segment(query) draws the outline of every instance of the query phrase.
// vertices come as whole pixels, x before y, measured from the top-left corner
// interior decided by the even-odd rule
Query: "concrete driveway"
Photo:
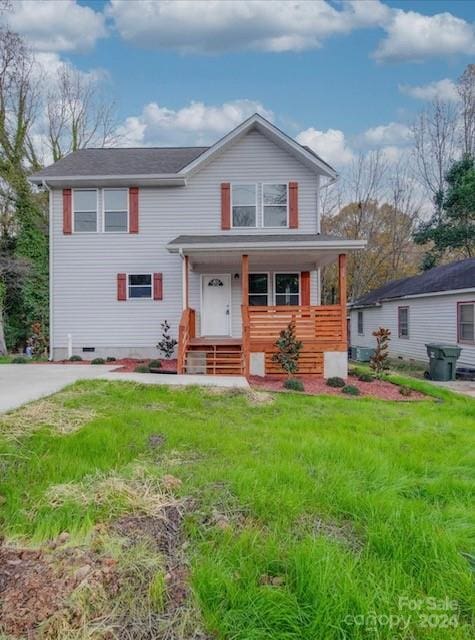
[[[459,380],[453,381],[430,381],[434,384],[448,389],[454,392],[469,396],[475,398],[475,381]]]
[[[75,382],[82,379],[103,379],[115,381],[131,381],[144,384],[155,384],[180,386],[191,385],[250,388],[245,378],[237,376],[212,376],[126,373],[114,372],[118,365],[72,365],[50,364],[26,364],[22,365],[2,364],[0,368],[0,413],[14,409],[28,402],[50,395]]]

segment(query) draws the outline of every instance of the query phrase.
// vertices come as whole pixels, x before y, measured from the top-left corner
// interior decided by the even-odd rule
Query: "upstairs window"
[[[256,184],[233,184],[231,189],[232,195],[232,227],[257,227],[257,191]]]
[[[263,226],[272,228],[288,226],[288,184],[263,184],[262,198],[263,208]]]
[[[409,307],[406,306],[402,307],[398,307],[398,334],[399,338],[409,338]]]
[[[128,299],[137,298],[141,298],[152,299],[152,274],[148,273],[149,274],[128,274]]]
[[[103,209],[104,211],[104,232],[128,232],[128,220],[129,216],[128,207],[128,189],[104,189],[103,193],[104,203]]]
[[[74,232],[97,232],[97,189],[75,189],[73,192],[73,206]]]
[[[458,338],[460,342],[467,342],[471,343],[475,342],[475,302],[470,302],[468,303],[460,303],[458,306]]]
[[[363,311],[358,311],[357,314],[357,329],[358,335],[363,335],[364,333]]]
[[[275,275],[275,304],[279,306],[299,305],[300,301],[300,279],[298,273],[279,273]]]
[[[251,273],[249,276],[249,306],[268,306],[269,282],[268,273]]]

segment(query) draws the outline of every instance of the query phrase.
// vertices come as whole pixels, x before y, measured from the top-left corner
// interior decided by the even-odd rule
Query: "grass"
[[[217,638],[251,640],[324,640],[467,639],[472,637],[473,563],[475,546],[474,401],[420,381],[397,376],[391,379],[434,396],[422,402],[401,403],[327,396],[313,397],[290,393],[251,397],[241,393],[217,393],[196,388],[182,390],[103,381],[82,381],[51,399],[84,417],[86,410],[94,414],[83,425],[67,431],[37,419],[37,431],[18,411],[15,438],[11,438],[12,420],[0,443],[0,520],[4,536],[33,544],[51,539],[67,530],[75,541],[87,541],[93,527],[133,510],[151,514],[168,498],[159,489],[165,473],[181,480],[177,498],[191,497],[195,506],[186,518],[187,557],[194,603],[208,633]],[[165,588],[162,573],[158,567],[148,587],[148,601],[162,608]],[[455,610],[442,610],[442,599],[456,602]],[[150,447],[150,437],[162,435],[160,448]]]

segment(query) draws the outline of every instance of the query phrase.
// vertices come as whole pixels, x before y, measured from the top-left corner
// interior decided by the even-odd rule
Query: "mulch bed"
[[[355,386],[360,390],[360,396],[351,396],[344,393],[338,388],[329,387],[324,379],[311,376],[296,376],[304,383],[305,393],[313,395],[335,395],[346,398],[363,397],[371,397],[385,400],[402,401],[410,401],[427,399],[427,396],[417,391],[411,391],[410,396],[403,396],[399,391],[400,387],[387,381],[377,380],[370,382],[365,382],[361,381],[355,376],[348,376],[347,384]],[[263,377],[255,376],[250,376],[249,381],[251,386],[271,391],[286,391],[283,387],[284,377],[272,375]]]

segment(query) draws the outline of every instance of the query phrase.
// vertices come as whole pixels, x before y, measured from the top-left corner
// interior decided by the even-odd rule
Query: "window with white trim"
[[[357,314],[357,329],[358,335],[363,335],[364,331],[364,324],[363,311],[358,311]]]
[[[263,184],[262,187],[263,226],[273,228],[284,227],[288,227],[288,185],[284,183],[282,184]]]
[[[141,298],[152,299],[152,273],[146,274],[128,274],[128,299],[137,298]]]
[[[275,304],[279,306],[299,305],[300,301],[300,277],[299,273],[275,273]]]
[[[405,338],[405,339],[409,338],[409,307],[406,306],[402,307],[398,307],[398,334],[399,338]]]
[[[257,227],[257,184],[232,184],[231,190],[232,198],[232,227]]]
[[[459,341],[472,343],[475,342],[475,302],[471,302],[467,303],[460,303],[458,306],[458,335]]]
[[[249,306],[268,306],[269,286],[269,278],[267,273],[249,273]]]
[[[129,216],[128,207],[128,189],[103,189],[104,232],[128,232],[128,220]]]
[[[74,232],[97,232],[97,189],[73,189],[73,208]]]

